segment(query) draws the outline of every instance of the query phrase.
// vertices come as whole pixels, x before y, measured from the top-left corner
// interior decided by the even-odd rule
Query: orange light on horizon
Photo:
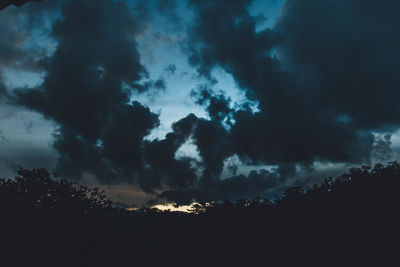
[[[159,210],[162,211],[180,212],[191,213],[194,205],[198,204],[197,203],[193,203],[189,205],[183,205],[176,207],[175,204],[171,203],[166,203],[168,204],[159,204],[151,206],[150,208],[154,208]],[[135,207],[129,207],[131,208],[126,208],[127,211],[136,211],[140,209],[141,208]]]
[[[185,205],[179,206],[177,207],[173,205],[175,204],[169,203],[167,204],[160,204],[152,206],[152,208],[156,208],[162,211],[167,211],[167,210],[175,212],[175,211],[180,212],[184,212],[188,213],[192,212],[190,211],[193,207],[194,203],[190,205]]]

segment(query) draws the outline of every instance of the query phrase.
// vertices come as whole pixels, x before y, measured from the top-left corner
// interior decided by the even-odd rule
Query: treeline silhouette
[[[367,167],[355,168],[335,179],[329,178],[322,183],[308,188],[288,187],[284,194],[273,200],[258,199],[201,203],[194,206],[192,213],[171,212],[148,208],[132,211],[116,208],[99,189],[91,189],[73,182],[52,179],[45,169],[27,170],[21,169],[15,179],[0,179],[0,211],[1,217],[0,266],[400,266],[399,253],[400,191],[400,165],[395,161],[385,166],[378,164],[373,168]]]

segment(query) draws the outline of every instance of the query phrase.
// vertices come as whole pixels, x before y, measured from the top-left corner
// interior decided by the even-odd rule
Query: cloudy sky
[[[0,14],[0,176],[13,176],[20,165],[25,168],[44,167],[59,176],[102,187],[115,200],[131,205],[140,205],[150,200],[183,203],[259,196],[271,198],[290,185],[309,186],[329,176],[337,175],[351,167],[398,160],[400,141],[399,71],[400,67],[400,2],[396,0],[371,1],[359,0],[208,0],[151,0],[43,0],[29,2],[21,6],[2,4]]]

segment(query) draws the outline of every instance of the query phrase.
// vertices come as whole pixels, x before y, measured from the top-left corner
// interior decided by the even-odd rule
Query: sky
[[[400,138],[399,75],[400,59],[399,2],[394,0],[372,1],[348,0],[228,0],[149,0],[43,0],[0,6],[0,176],[12,177],[19,168],[45,168],[57,176],[104,189],[113,200],[132,207],[152,203],[166,203],[190,204],[194,202],[257,197],[272,198],[289,186],[309,186],[354,167],[394,161],[399,157]]]

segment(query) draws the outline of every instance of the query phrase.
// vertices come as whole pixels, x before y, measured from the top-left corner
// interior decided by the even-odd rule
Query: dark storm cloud
[[[200,86],[197,91],[196,89],[191,92],[192,97],[194,97],[197,104],[201,105],[206,107],[206,110],[210,117],[214,121],[222,121],[230,115],[233,111],[230,106],[231,99],[224,94],[223,92],[215,93],[210,89],[205,86]]]
[[[214,81],[211,73],[214,68],[219,67],[232,74],[236,82],[249,98],[259,101],[259,112],[254,112],[247,108],[229,112],[235,123],[229,131],[218,138],[231,150],[213,162],[214,167],[227,156],[237,154],[244,162],[256,164],[276,164],[280,166],[298,164],[310,167],[315,160],[335,162],[369,163],[372,151],[377,149],[371,131],[392,131],[398,128],[400,115],[398,106],[400,54],[398,49],[400,38],[398,12],[400,8],[398,1],[304,1],[288,0],[277,24],[272,30],[256,31],[257,18],[250,15],[247,8],[252,1],[193,1],[189,2],[195,10],[195,22],[188,32],[190,36],[186,46],[190,64],[197,68],[198,73]],[[212,121],[220,121],[225,117],[223,101],[217,102],[206,90],[198,94],[198,104],[206,105]],[[178,191],[188,199],[190,195],[197,195],[196,190],[186,191]],[[207,134],[212,136],[218,131],[209,127]],[[227,179],[223,184],[235,184],[235,180]],[[218,188],[222,181],[216,181],[213,187]],[[174,192],[165,192],[166,197],[172,197]]]
[[[191,114],[187,117],[181,120],[180,123],[183,121],[192,123],[192,129],[191,136],[202,160],[202,166],[204,169],[200,181],[200,185],[208,187],[208,186],[212,186],[213,182],[217,181],[219,178],[223,169],[223,160],[232,155],[231,152],[228,141],[228,132],[219,120],[207,120],[202,118],[198,118]]]
[[[160,140],[156,139],[152,141],[145,141],[143,147],[143,153],[146,163],[150,166],[138,174],[142,188],[147,192],[152,192],[156,189],[160,189],[164,188],[175,189],[190,188],[189,191],[211,189],[219,179],[223,169],[223,160],[231,155],[231,151],[228,145],[227,139],[228,133],[220,121],[214,120],[207,120],[203,118],[199,118],[192,114],[189,115],[174,123],[172,126],[173,131],[167,134],[165,138]],[[176,158],[176,152],[187,140],[192,140],[196,147],[202,161],[191,158],[185,157]],[[199,176],[199,169],[203,170]]]
[[[181,204],[187,204],[196,201],[204,202],[211,201],[229,199],[237,200],[238,199],[253,197],[269,198],[271,199],[280,194],[284,187],[284,181],[289,177],[296,175],[296,170],[293,165],[289,164],[290,165],[283,165],[277,169],[269,171],[264,169],[251,171],[247,176],[243,175],[239,175],[216,181],[209,187],[203,187],[201,186],[188,189],[168,190],[163,192],[159,197]]]
[[[400,110],[397,104],[400,78],[398,74],[400,63],[400,53],[398,49],[400,42],[400,19],[398,15],[400,8],[400,2],[395,0],[373,1],[364,1],[360,0],[352,1],[296,1],[288,0],[285,6],[284,13],[275,30],[281,35],[282,41],[279,48],[283,60],[290,71],[297,73],[307,86],[310,94],[326,108],[349,116],[353,125],[365,129],[375,129],[387,125],[400,125]]]
[[[1,10],[11,5],[17,6],[21,6],[27,3],[28,2],[38,2],[42,0],[2,0],[0,3],[0,10]]]
[[[146,142],[145,147],[145,156],[147,161],[154,169],[162,171],[175,181],[167,184],[176,186],[187,187],[188,185],[195,186],[208,186],[212,185],[214,181],[218,180],[223,168],[223,160],[230,155],[230,150],[226,143],[227,131],[219,121],[209,121],[205,119],[196,117],[193,113],[187,116],[172,125],[173,132],[167,134],[165,140],[155,140],[151,142]],[[190,160],[187,158],[175,159],[175,153],[183,143],[189,139],[190,137],[196,146],[202,160],[201,163]],[[191,162],[204,169],[201,176],[197,181],[195,174],[195,170],[191,166]]]
[[[175,155],[177,151],[190,136],[194,130],[197,119],[194,115],[189,115],[189,116],[177,122],[172,125],[173,131],[167,134],[164,139],[160,140],[156,139],[152,141],[145,141],[144,146],[144,156],[151,169],[147,169],[140,176],[142,188],[147,192],[151,192],[155,188],[162,188],[162,182],[172,188],[186,188],[195,184],[197,177],[195,167],[192,165],[196,164],[193,159],[185,157],[177,159]]]
[[[135,21],[126,5],[121,2],[103,0],[99,1],[71,1],[64,6],[62,11],[63,19],[53,26],[52,35],[58,42],[57,49],[46,65],[47,76],[40,88],[15,91],[20,104],[40,112],[59,123],[61,127],[55,136],[56,140],[54,146],[60,153],[58,171],[64,175],[78,175],[85,171],[93,172],[98,177],[107,182],[118,177],[128,179],[133,178],[134,172],[144,167],[141,151],[142,139],[159,123],[157,115],[139,103],[130,101],[131,88],[141,91],[149,88],[149,84],[144,84],[140,81],[148,76],[147,71],[141,63],[134,36],[142,30],[141,23]],[[163,87],[159,82],[155,82],[154,87]]]
[[[209,121],[202,119],[198,121],[196,130],[194,134],[195,143],[198,149],[200,155],[203,161],[204,167],[203,175],[201,182],[207,186],[212,185],[212,182],[218,180],[223,168],[223,160],[231,155],[230,149],[227,142],[228,133],[221,123],[213,121]]]
[[[341,1],[318,2],[312,1],[288,1],[277,26],[273,30],[255,31],[256,19],[249,14],[246,8],[251,1],[238,1],[229,5],[223,1],[204,2],[200,1],[191,1],[192,6],[197,10],[196,23],[191,29],[191,38],[188,44],[189,61],[203,75],[210,77],[213,68],[219,66],[231,73],[240,87],[247,92],[249,98],[258,100],[260,112],[255,114],[249,110],[241,110],[234,114],[235,123],[231,133],[233,149],[242,159],[256,163],[311,162],[316,159],[338,161],[364,162],[368,160],[373,138],[366,130],[377,129],[391,123],[399,124],[395,119],[399,111],[393,97],[397,92],[398,76],[396,72],[398,60],[397,44],[398,36],[398,20],[394,1],[386,1],[375,5]],[[349,115],[349,120],[342,119]]]
[[[137,181],[142,190],[153,194],[168,188],[159,196],[179,202],[272,195],[300,174],[296,167],[307,168],[311,174],[314,161],[329,162],[368,163],[372,153],[390,153],[390,138],[376,144],[371,131],[392,131],[399,128],[400,120],[400,109],[397,104],[399,96],[400,38],[398,13],[400,6],[397,1],[293,0],[287,0],[281,16],[273,29],[261,30],[255,29],[260,17],[253,17],[248,10],[251,0],[217,0],[211,1],[191,0],[188,5],[194,12],[194,20],[188,29],[184,49],[192,66],[215,85],[214,68],[221,68],[232,75],[238,87],[259,104],[256,113],[246,104],[233,108],[230,97],[202,85],[192,93],[196,103],[205,107],[210,119],[200,118],[191,114],[177,121],[164,139],[143,140],[159,123],[158,115],[140,103],[130,99],[132,90],[139,92],[165,89],[165,80],[149,80],[148,72],[141,62],[136,38],[147,31],[146,20],[151,20],[158,14],[165,16],[170,23],[160,35],[166,35],[182,28],[175,1],[138,2],[103,0],[70,0],[62,8],[62,19],[53,26],[51,34],[58,44],[55,54],[39,62],[47,74],[41,87],[16,91],[16,102],[45,115],[61,126],[55,134],[54,146],[60,155],[58,166],[60,174],[79,177],[85,172],[92,172],[103,182],[113,182],[124,179],[130,182]],[[11,38],[0,40],[0,48],[8,53],[0,53],[0,63],[14,65],[17,59],[24,58],[19,45],[26,37],[1,24],[0,29]],[[277,165],[275,170],[254,172],[221,179],[225,160],[235,154],[246,164]],[[176,153],[188,140],[193,142],[201,159],[176,157]],[[177,67],[172,62],[164,70],[174,75]],[[37,8],[48,1],[31,6]]]
[[[127,181],[131,183],[138,182],[140,187],[148,193],[166,186],[170,188],[185,187],[193,183],[196,178],[195,170],[192,166],[193,159],[185,158],[175,159],[175,152],[186,140],[191,131],[178,123],[174,126],[174,133],[168,134],[164,140],[143,141],[153,128],[159,125],[158,116],[138,102],[130,100],[132,90],[140,92],[165,89],[164,79],[154,80],[148,79],[148,73],[140,60],[135,37],[143,33],[147,27],[145,19],[150,15],[145,12],[155,13],[152,7],[131,2],[129,8],[125,3],[106,0],[98,1],[58,1],[58,5],[62,5],[62,18],[52,26],[51,37],[57,41],[57,49],[50,57],[42,59],[39,64],[47,73],[43,84],[36,88],[19,89],[15,91],[14,102],[39,112],[58,123],[60,127],[54,135],[53,147],[60,153],[56,170],[59,175],[77,178],[84,176],[88,172],[92,173],[104,183]],[[11,50],[4,54],[9,64],[14,64],[18,58],[26,58],[26,53],[14,49],[17,42],[9,37],[6,48]],[[25,16],[54,7],[43,4],[21,11]],[[22,38],[8,26],[3,28],[10,31],[10,37]],[[25,39],[18,42],[23,44]]]

